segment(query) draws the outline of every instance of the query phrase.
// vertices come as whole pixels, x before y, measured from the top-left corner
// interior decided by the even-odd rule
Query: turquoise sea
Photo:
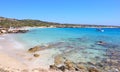
[[[28,49],[35,46],[39,45],[42,46],[46,46],[50,45],[50,47],[55,49],[59,49],[62,55],[63,56],[68,59],[72,60],[74,62],[101,62],[107,59],[114,59],[120,61],[120,28],[101,28],[105,31],[103,32],[101,32],[96,29],[98,28],[33,28],[35,29],[30,29],[30,31],[26,33],[22,34],[16,34],[15,38],[24,44],[25,44],[26,48]],[[96,43],[100,41],[102,41],[106,44],[104,45],[99,45]],[[113,55],[114,54],[116,55]]]

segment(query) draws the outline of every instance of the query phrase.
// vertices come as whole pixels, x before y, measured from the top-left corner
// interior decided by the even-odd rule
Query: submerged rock
[[[119,70],[115,68],[112,68],[107,71],[109,72],[120,72]]]
[[[95,66],[94,65],[97,63],[93,62],[87,62],[87,64]]]
[[[54,60],[55,65],[58,65],[63,63],[64,61],[63,57],[59,55],[55,57]]]
[[[92,67],[88,68],[88,71],[91,72],[101,72],[95,67]]]
[[[56,65],[50,65],[50,67],[49,65],[50,69],[57,70],[58,69]]]
[[[39,57],[39,54],[35,54],[32,56],[36,57]]]
[[[40,50],[42,49],[38,46],[36,46],[27,50],[29,51],[27,52],[31,52],[32,53]]]
[[[66,66],[68,70],[75,70],[75,66],[74,63],[69,60],[66,60],[64,63]]]
[[[64,72],[66,68],[65,66],[61,66],[57,68]]]
[[[77,64],[77,68],[82,69],[86,69],[86,67],[80,64]]]
[[[104,69],[105,70],[107,71],[110,70],[111,67],[109,66],[105,66]]]
[[[97,63],[94,65],[101,67],[105,66],[102,64],[104,63]]]
[[[107,43],[102,41],[97,41],[97,43],[95,44],[101,45],[105,45]]]

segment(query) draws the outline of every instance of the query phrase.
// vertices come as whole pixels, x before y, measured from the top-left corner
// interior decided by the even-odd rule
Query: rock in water
[[[91,72],[101,72],[95,67],[92,67],[88,68],[88,71]]]
[[[35,46],[35,47],[28,49],[28,53],[29,52],[33,53],[40,50],[42,49],[38,46]]]
[[[95,62],[87,62],[87,64],[92,65],[94,66],[95,64]]]
[[[39,57],[39,54],[35,54],[32,56],[36,57]]]
[[[62,64],[64,60],[62,56],[59,55],[55,57],[54,61],[55,65],[57,65]]]
[[[86,67],[80,64],[77,64],[77,67],[80,69],[86,69]]]
[[[57,68],[64,72],[66,68],[64,67],[66,66],[62,66]]]
[[[54,65],[50,65],[50,69],[57,70],[58,69],[57,66]]]
[[[97,44],[100,45],[105,45],[106,43],[102,41],[97,41]]]
[[[24,33],[28,32],[28,30],[18,30],[18,33]]]
[[[102,63],[96,63],[95,66],[103,67],[105,65]]]
[[[67,60],[64,62],[66,66],[68,69],[69,70],[75,70],[75,66],[74,63],[69,60]]]

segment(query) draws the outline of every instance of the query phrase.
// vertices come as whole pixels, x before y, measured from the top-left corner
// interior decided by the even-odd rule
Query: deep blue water
[[[107,50],[110,48],[114,50],[114,48],[118,50],[120,50],[120,29],[118,28],[103,28],[104,32],[101,32],[99,31],[95,28],[34,28],[36,29],[32,29],[28,32],[24,34],[20,34],[16,35],[17,40],[18,40],[25,44],[27,48],[32,47],[38,45],[42,45],[51,44],[53,48],[59,48],[59,49],[63,54],[66,58],[70,59],[77,62],[77,60],[86,61],[98,61],[103,59],[104,58],[108,58],[105,55]],[[104,46],[103,46],[95,44],[98,42],[96,41],[102,41],[106,43],[108,44]],[[99,60],[95,59],[98,58],[99,58]]]

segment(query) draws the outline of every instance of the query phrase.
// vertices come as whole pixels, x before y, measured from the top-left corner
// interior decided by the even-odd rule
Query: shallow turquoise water
[[[21,41],[27,42],[25,43],[27,44],[34,45],[32,46],[39,44],[37,45],[50,42],[58,41],[66,39],[74,38],[78,38],[87,39],[88,41],[92,41],[92,42],[100,40],[102,40],[113,43],[114,44],[119,44],[120,42],[120,29],[116,28],[107,28],[103,29],[106,31],[104,32],[100,32],[95,29],[97,28],[35,28],[37,29],[32,29],[27,33],[23,34],[19,34],[17,35]]]
[[[104,30],[104,32],[99,32],[101,31],[96,30],[96,28],[37,28],[35,29],[31,29],[28,33],[22,34],[17,34],[16,36],[17,40],[18,40],[25,44],[27,48],[33,47],[37,45],[52,45],[52,48],[59,48],[59,49],[63,55],[65,57],[72,60],[72,61],[79,62],[80,60],[84,62],[92,61],[99,61],[108,57],[104,55],[108,52],[105,51],[109,49],[110,48],[112,49],[117,48],[115,49],[120,50],[120,29],[118,28],[103,28]],[[96,44],[97,41],[103,41],[107,43],[107,45],[105,46],[101,46]]]

